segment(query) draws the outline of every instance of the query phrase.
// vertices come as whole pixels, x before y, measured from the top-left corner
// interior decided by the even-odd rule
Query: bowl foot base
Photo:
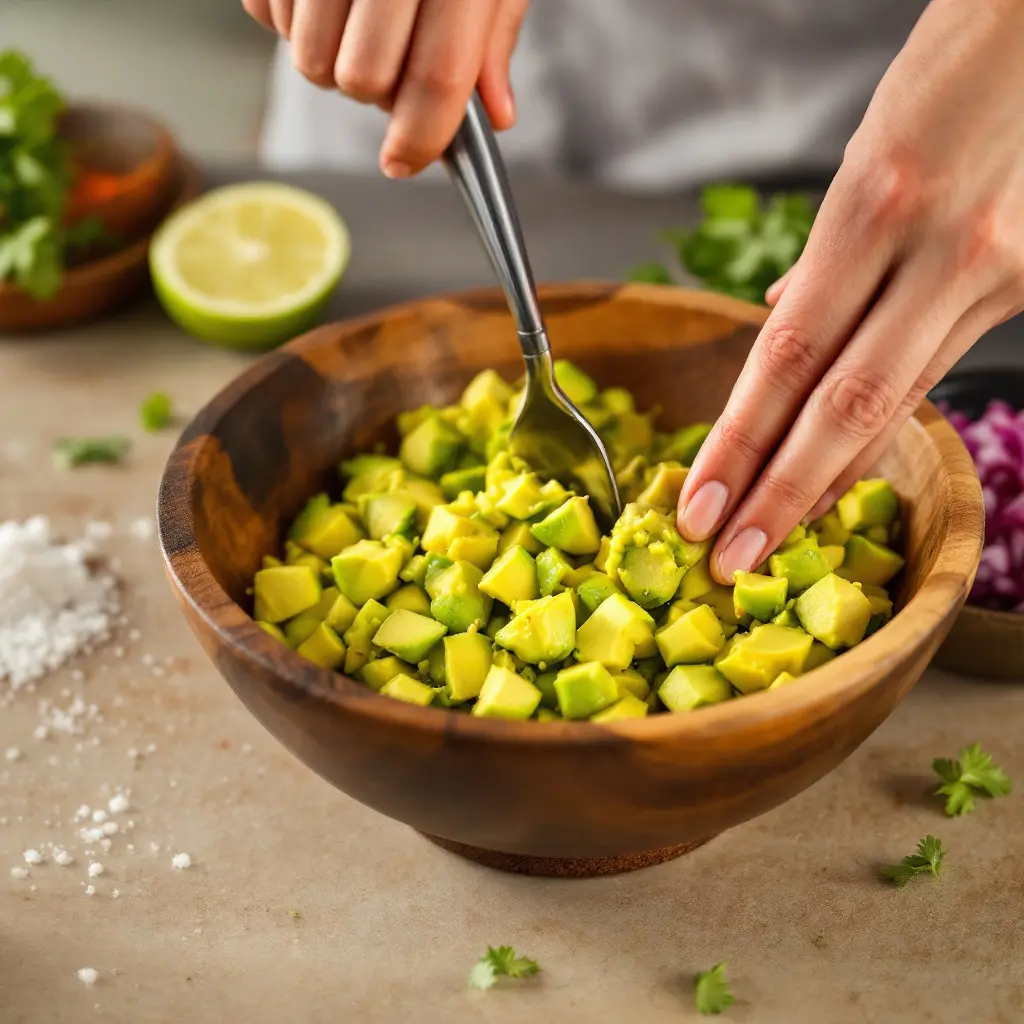
[[[463,844],[423,832],[423,836],[445,850],[493,869],[533,876],[563,878],[584,878],[625,873],[657,865],[679,857],[700,847],[710,838],[649,851],[623,855],[598,857],[545,857],[504,853]]]

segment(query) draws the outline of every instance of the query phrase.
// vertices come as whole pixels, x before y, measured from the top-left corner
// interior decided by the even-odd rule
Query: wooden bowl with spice
[[[918,679],[950,627],[970,588],[981,550],[983,499],[968,453],[947,421],[925,402],[876,467],[901,498],[905,569],[894,618],[860,645],[785,686],[700,710],[606,723],[507,721],[406,704],[306,660],[255,625],[247,590],[264,554],[279,547],[284,529],[312,494],[334,488],[340,458],[395,443],[394,416],[425,402],[438,406],[454,401],[477,372],[490,367],[510,381],[522,373],[514,327],[500,293],[490,290],[422,300],[309,333],[258,362],[210,402],[186,430],[169,460],[157,498],[160,540],[170,582],[192,628],[217,668],[252,713],[299,759],[353,798],[415,828],[445,849],[504,870],[565,877],[606,874],[663,862],[788,800],[830,772],[880,725]],[[765,309],[724,297],[661,286],[572,283],[541,289],[553,348],[604,386],[631,390],[639,408],[660,408],[659,430],[712,419],[720,412],[765,316]]]

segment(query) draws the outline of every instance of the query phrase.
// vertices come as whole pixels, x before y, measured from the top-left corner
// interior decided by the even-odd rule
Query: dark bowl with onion
[[[993,679],[1024,680],[1024,368],[988,368],[959,371],[947,376],[929,395],[957,430],[969,450],[982,483],[986,514],[984,550],[971,594],[935,659],[936,666],[955,672]]]

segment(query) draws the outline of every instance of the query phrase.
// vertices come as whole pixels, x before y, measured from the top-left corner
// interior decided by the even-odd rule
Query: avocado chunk
[[[464,445],[464,439],[460,432],[437,415],[428,415],[403,438],[399,452],[402,463],[412,472],[428,478],[437,478],[454,465]]]
[[[326,587],[322,592],[320,600],[311,608],[288,621],[283,630],[286,641],[291,648],[296,648],[313,633],[321,622],[325,621],[336,600],[340,595],[335,587]],[[334,628],[332,623],[327,623]]]
[[[344,662],[346,651],[345,645],[335,631],[322,621],[309,636],[297,647],[297,653],[304,658],[323,668],[335,670]]]
[[[411,499],[417,505],[416,522],[416,527],[421,530],[425,528],[432,510],[444,502],[444,497],[440,488],[430,480],[416,477],[401,472],[393,476],[389,492]]]
[[[556,710],[558,706],[557,692],[554,687],[554,682],[558,674],[558,670],[550,670],[538,674],[532,682],[542,694],[541,705],[545,708]]]
[[[536,558],[536,573],[541,596],[549,596],[563,589],[562,581],[573,571],[573,567],[563,554],[555,548],[545,548]]]
[[[573,404],[577,406],[593,403],[598,397],[598,389],[596,384],[589,376],[568,360],[560,359],[554,361],[554,373],[557,384]]]
[[[681,429],[666,439],[661,452],[661,458],[675,460],[687,467],[692,466],[694,460],[704,442],[709,435],[712,428],[712,424],[702,423],[693,425]]]
[[[411,497],[397,493],[376,493],[360,496],[358,503],[361,515],[371,538],[379,540],[390,534],[403,534],[414,530],[417,510],[417,504]]]
[[[424,615],[430,615],[430,600],[427,594],[421,587],[411,583],[403,586],[388,596],[384,605],[391,611],[406,609]]]
[[[838,572],[841,576],[850,581],[882,587],[891,581],[903,567],[904,559],[895,552],[864,537],[856,534],[850,538],[845,547],[845,558]]]
[[[421,540],[421,546],[426,552],[446,555],[453,560],[466,560],[483,570],[488,569],[496,557],[499,537],[497,531],[487,523],[453,513],[448,507],[440,505],[433,508]]]
[[[630,693],[622,694],[618,701],[592,716],[591,721],[600,724],[632,718],[646,717],[650,709],[646,702]]]
[[[671,625],[687,613],[699,606],[694,602],[680,598],[672,602],[665,611],[662,620],[659,624],[661,628]]]
[[[795,598],[786,604],[786,606],[782,611],[771,619],[771,623],[777,625],[795,628],[802,628],[799,620],[792,606],[795,606]]]
[[[496,507],[506,514],[517,520],[525,520],[534,516],[541,510],[547,507],[548,499],[537,476],[532,473],[522,473],[505,480],[499,485],[499,495],[496,501]]]
[[[286,565],[259,570],[254,576],[254,616],[256,620],[277,624],[292,618],[317,604],[322,595],[322,587],[318,574],[307,566]]]
[[[351,675],[363,667],[370,658],[372,647],[372,638],[390,614],[387,608],[376,601],[372,599],[362,606],[349,628],[344,634],[344,641],[347,647],[344,668],[346,674]]]
[[[531,717],[540,703],[541,693],[534,685],[520,675],[500,666],[492,665],[481,688],[479,696],[471,711],[474,716],[485,717],[494,717],[515,720],[524,720]]]
[[[424,707],[432,703],[434,696],[434,690],[419,680],[404,673],[396,675],[383,684],[379,692],[383,695],[408,703]]]
[[[646,546],[627,548],[617,572],[625,590],[634,601],[645,609],[655,608],[670,601],[675,594],[687,570],[677,565],[672,551],[668,544],[662,541],[653,541]]]
[[[402,473],[402,465],[399,459],[390,456],[373,454],[363,454],[341,463],[341,473],[348,478],[343,494],[345,501],[352,502],[356,501],[359,495],[388,489],[390,481]]]
[[[535,556],[545,549],[535,538],[530,530],[530,524],[523,522],[511,522],[501,532],[498,548],[498,554],[503,554],[512,547],[521,546],[531,555]]]
[[[611,578],[600,572],[596,572],[577,586],[576,591],[582,605],[588,614],[592,614],[604,600],[613,595],[621,592]]]
[[[820,549],[822,553],[826,558],[834,571],[841,567],[845,559],[845,546],[841,545],[822,545]]]
[[[767,688],[780,672],[787,671],[795,675],[803,672],[814,638],[801,630],[766,623],[747,634],[736,637],[725,655],[716,660],[715,667],[741,692],[746,694]]]
[[[537,599],[541,594],[538,584],[538,567],[532,556],[520,545],[516,545],[500,555],[480,581],[479,588],[482,592],[510,607],[516,601]]]
[[[733,588],[714,584],[709,590],[692,599],[697,605],[707,605],[713,609],[724,626],[736,626],[739,621],[735,611],[735,603],[733,597]]]
[[[448,697],[454,703],[460,703],[478,697],[484,682],[492,666],[492,645],[484,634],[473,632],[446,636],[443,641],[445,667],[444,671]]]
[[[834,574],[830,574],[815,584],[796,600],[795,610],[803,628],[812,636],[834,650],[855,645],[862,640],[871,616],[871,603],[858,586]]]
[[[434,645],[446,634],[447,628],[442,624],[427,617],[405,609],[399,609],[390,614],[377,631],[372,640],[373,644],[414,665],[425,659]]]
[[[788,593],[792,596],[797,596],[820,579],[832,572],[832,567],[828,559],[821,551],[816,540],[809,538],[797,542],[774,554],[769,559],[771,576],[788,579]]]
[[[851,532],[863,531],[873,527],[888,527],[896,520],[898,513],[898,499],[890,483],[881,478],[857,481],[837,502],[836,511],[843,526]]]
[[[464,492],[477,493],[485,487],[485,466],[475,466],[470,468],[453,470],[443,474],[438,481],[446,500],[451,501]]]
[[[656,466],[651,480],[638,496],[637,503],[640,507],[675,510],[682,487],[689,470],[681,465],[664,462]]]
[[[785,671],[782,671],[769,686],[768,689],[772,690],[780,688],[794,682],[797,677]]]
[[[844,545],[851,535],[851,531],[844,526],[836,510],[832,509],[811,524],[811,531],[817,535],[819,542],[822,546]]]
[[[536,716],[536,721],[541,722],[558,722],[563,721],[563,717],[554,710],[545,706],[542,706],[537,709]]]
[[[256,621],[256,625],[266,633],[283,644],[288,644],[283,632],[278,626],[272,623],[261,621]]]
[[[434,563],[438,567],[436,571],[428,568],[425,580],[425,588],[431,599],[430,614],[453,633],[465,632],[472,627],[483,628],[487,623],[493,603],[493,599],[479,588],[484,575],[478,567],[468,561],[456,561],[447,566],[439,561]]]
[[[807,528],[803,523],[798,523],[783,540],[780,545],[780,549],[788,547],[802,540],[806,539],[808,534]]]
[[[289,538],[305,550],[323,559],[329,559],[345,548],[363,538],[362,532],[343,506],[331,505],[326,494],[319,494],[309,501],[294,522],[289,533]]]
[[[359,671],[359,676],[365,684],[375,691],[380,691],[386,682],[400,674],[413,675],[416,671],[414,667],[393,656],[386,656],[367,662]]]
[[[575,664],[559,672],[554,682],[560,712],[564,718],[575,720],[588,718],[617,702],[620,698],[618,685],[605,667],[598,663]]]
[[[371,600],[380,599],[396,588],[399,573],[406,559],[401,549],[388,546],[378,540],[361,540],[332,558],[331,567],[335,582],[340,592],[356,606],[360,606]]]
[[[568,499],[543,519],[531,527],[534,537],[543,544],[574,555],[590,555],[598,552],[600,545],[600,534],[587,498],[576,496]]]
[[[654,634],[654,619],[644,610],[620,593],[615,593],[603,601],[576,633],[576,657],[581,662],[598,662],[613,671],[626,669],[635,657],[649,657],[657,652]]]
[[[501,646],[511,651],[523,661],[529,664],[546,666],[562,660],[572,652],[576,638],[576,613],[572,595],[567,591],[558,595],[545,597],[519,605],[511,620],[495,636],[495,641]]]
[[[861,589],[871,605],[872,617],[880,616],[884,624],[891,619],[893,610],[893,602],[886,590],[882,587],[870,584],[862,584]]]
[[[620,698],[627,694],[631,694],[641,700],[645,700],[651,691],[650,683],[640,672],[634,669],[625,669],[611,674],[618,687]]]
[[[719,619],[713,610],[707,605],[700,605],[685,613],[677,620],[657,631],[655,639],[666,666],[671,667],[678,664],[696,664],[710,662],[724,647],[725,639]]]
[[[716,585],[715,581],[711,575],[710,571],[709,558],[703,558],[687,570],[679,587],[678,597],[694,601],[712,590]]]
[[[809,653],[805,666],[804,671],[808,672],[823,665],[837,657],[835,652],[819,641],[815,640]]]
[[[734,576],[734,587],[733,591],[734,611],[738,620],[746,616],[765,622],[779,615],[785,608],[788,590],[788,579],[784,577],[765,576],[760,574],[737,571]]]
[[[731,698],[732,692],[729,682],[717,669],[708,665],[678,665],[672,669],[659,686],[656,694],[670,712],[680,712],[691,711],[704,706],[720,703]]]

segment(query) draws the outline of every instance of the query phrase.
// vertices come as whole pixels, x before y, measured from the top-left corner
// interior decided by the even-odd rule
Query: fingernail
[[[724,513],[728,498],[728,487],[717,481],[711,481],[702,485],[686,505],[680,518],[681,531],[690,539],[698,541],[706,539],[713,533]]]
[[[748,527],[738,534],[728,545],[719,557],[720,578],[731,581],[736,571],[750,571],[759,564],[767,542],[766,532],[757,527]]]
[[[808,522],[812,522],[823,515],[833,507],[838,499],[837,493],[828,490],[819,500],[807,515]]]
[[[388,178],[395,179],[404,179],[410,177],[412,173],[412,168],[408,165],[400,161],[386,161],[382,167],[383,172]]]

